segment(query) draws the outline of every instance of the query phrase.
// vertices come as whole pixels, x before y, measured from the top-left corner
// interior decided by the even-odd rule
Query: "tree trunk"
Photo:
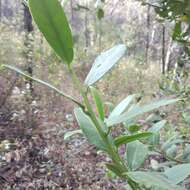
[[[165,47],[166,35],[165,37],[166,29],[164,24],[162,27],[162,74],[165,74],[165,69],[166,65],[165,60]]]
[[[24,22],[25,38],[24,42],[25,48],[25,52],[26,65],[26,69],[29,75],[32,76],[33,76],[33,33],[34,27],[33,29],[32,18],[29,9],[25,4],[24,7]],[[26,96],[26,101],[28,105],[27,104],[26,111],[26,119],[27,127],[32,128],[33,128],[35,124],[34,119],[35,118],[33,113],[34,113],[33,107],[31,105],[34,99],[34,92],[33,81],[29,79],[26,84],[26,87],[29,92],[29,96]]]
[[[172,51],[172,47],[173,43],[172,42],[172,38],[170,38],[170,39],[167,52],[166,54],[165,65],[166,63],[166,68],[165,69],[167,72],[170,71],[171,67],[171,60],[170,59]]]
[[[10,5],[8,0],[4,0],[3,2],[2,15],[2,16],[8,18],[6,19],[11,19],[13,16],[13,8],[11,7],[11,3]]]
[[[2,1],[0,0],[0,23],[2,19]]]
[[[73,0],[70,0],[70,4],[71,14],[71,23],[72,23],[74,19],[73,6]]]
[[[25,4],[24,7],[24,22],[25,38],[25,43],[24,41],[25,47],[25,55],[27,63],[27,71],[31,77],[33,74],[33,65],[32,61],[33,63],[32,56],[33,52],[32,43],[33,45],[32,40],[33,40],[32,37],[32,33],[34,29],[32,23],[32,19],[31,15],[29,11],[29,9]],[[32,95],[33,92],[33,81],[31,80],[29,80],[29,88]]]
[[[147,10],[147,30],[146,45],[146,51],[145,56],[146,64],[148,64],[149,60],[149,53],[150,39],[150,5],[148,5]]]
[[[88,10],[85,10],[85,51],[87,52],[89,45],[89,36],[88,23]],[[84,6],[88,7],[87,0],[86,1],[86,5]]]
[[[29,9],[25,4],[24,6],[24,28],[27,33],[31,33],[33,30],[32,19],[31,15],[29,11]]]
[[[100,20],[98,20],[98,27],[99,31],[98,38],[98,45],[99,53],[101,53],[102,49],[102,21]]]

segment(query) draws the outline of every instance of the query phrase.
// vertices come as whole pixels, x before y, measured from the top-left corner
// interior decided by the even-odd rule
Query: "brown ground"
[[[72,121],[63,120],[63,117],[58,114],[48,114],[44,111],[39,109],[38,114],[33,121],[34,123],[32,128],[27,126],[27,122],[22,120],[16,119],[12,120],[12,107],[6,106],[8,107],[0,110],[1,115],[0,120],[0,190],[46,190],[44,189],[51,190],[100,190],[120,190],[124,189],[122,183],[117,180],[112,180],[107,177],[105,173],[104,162],[107,158],[102,154],[97,154],[95,148],[87,143],[85,139],[79,136],[67,142],[63,140],[64,133],[69,130],[77,128],[76,122]],[[9,144],[8,150],[5,148],[5,144]],[[8,101],[12,103],[11,100]]]

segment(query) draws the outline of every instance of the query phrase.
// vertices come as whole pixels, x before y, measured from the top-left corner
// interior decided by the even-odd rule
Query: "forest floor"
[[[22,94],[22,89],[25,85],[25,81],[17,79],[7,85],[7,81],[12,81],[8,78],[5,82],[0,78],[1,83],[5,83],[0,88],[0,190],[88,190],[126,190],[125,183],[118,179],[114,179],[107,175],[106,169],[104,163],[110,160],[102,153],[97,151],[94,146],[90,145],[84,137],[76,136],[67,141],[64,140],[64,134],[69,131],[79,128],[72,114],[73,110],[73,106],[65,100],[47,89],[39,87],[35,88],[36,94],[34,107],[28,103],[27,93]],[[175,109],[170,110],[169,119],[172,123],[177,124],[179,119]],[[74,97],[78,97],[77,93],[68,83],[64,83],[64,88],[68,90]],[[127,94],[134,91],[134,85],[129,85],[122,94]],[[121,85],[117,84],[116,87],[110,86],[105,87],[106,92],[113,88],[114,89]],[[118,92],[113,90],[109,97],[113,98],[113,94],[121,99],[120,95],[113,93]],[[20,94],[14,95],[15,87],[18,87]],[[6,89],[11,93],[1,93]],[[3,94],[9,97],[4,101]],[[159,157],[158,160],[163,161],[164,157]],[[145,83],[146,89],[150,86]],[[147,158],[148,164],[150,160]],[[2,102],[5,102],[4,106]]]
[[[42,124],[32,129],[30,128],[24,127],[18,122],[11,122],[10,118],[1,116],[0,123],[0,139],[1,143],[0,152],[0,190],[51,190],[59,190],[63,189],[68,190],[112,190],[121,190],[125,189],[122,182],[117,180],[112,180],[106,177],[105,170],[103,162],[107,160],[106,156],[102,154],[97,154],[95,148],[87,143],[85,139],[81,137],[74,138],[71,141],[65,142],[63,137],[66,130],[64,125],[57,125],[58,121],[55,122],[46,120],[47,121],[41,121]],[[76,128],[75,122],[69,123],[69,129]]]

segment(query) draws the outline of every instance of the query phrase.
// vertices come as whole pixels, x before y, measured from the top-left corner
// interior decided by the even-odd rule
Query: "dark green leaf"
[[[127,126],[128,131],[131,133],[135,133],[139,131],[142,127],[142,125],[135,124]]]
[[[134,135],[129,135],[131,136],[127,135],[124,135],[116,138],[115,141],[114,140],[116,146],[120,146],[120,145],[129,143],[130,142],[138,140],[147,138],[151,136],[153,134],[149,132],[145,132],[143,133],[136,134]]]
[[[181,22],[177,22],[175,25],[172,38],[174,39],[172,40],[176,40],[176,38],[180,36],[182,32],[181,26]]]
[[[104,106],[99,93],[97,89],[93,87],[89,88],[91,89],[91,92],[95,101],[97,111],[98,111],[99,116],[102,121],[104,120]]]
[[[99,8],[97,12],[97,16],[100,21],[104,16],[104,10],[100,8]]]
[[[48,42],[58,55],[65,61],[69,64],[72,62],[73,58],[73,42],[70,27],[63,9],[60,4],[58,0],[29,0],[29,5],[31,13],[38,27],[45,37]]]

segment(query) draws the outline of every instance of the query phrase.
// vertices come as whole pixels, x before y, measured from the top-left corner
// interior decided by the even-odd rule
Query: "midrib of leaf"
[[[55,33],[56,34],[56,36],[59,39],[59,42],[62,42],[61,34],[59,32],[57,29],[56,25],[54,24],[54,22],[52,21],[52,19],[51,19],[52,17],[50,16],[51,15],[51,11],[49,9],[47,4],[47,1],[46,0],[43,6],[45,7],[46,11],[44,12],[47,18],[47,17],[51,25],[54,27],[51,27],[52,30],[52,33]],[[60,49],[63,49],[63,52],[66,52],[65,46],[64,45],[63,46],[62,45],[60,45],[60,43],[57,43]],[[70,59],[67,57],[67,54],[64,54],[64,56],[66,57],[67,60],[63,60],[62,56],[60,57],[60,55],[58,54],[59,57],[62,59],[62,61],[66,61],[69,62],[69,61],[67,61],[68,60]],[[58,53],[55,50],[56,54]],[[42,9],[43,9],[43,8]],[[55,13],[56,14],[56,13]],[[64,17],[65,17],[65,16]],[[63,30],[64,31],[64,30]],[[43,33],[43,32],[42,33]]]
[[[137,146],[135,147],[134,158],[136,158],[137,150]],[[136,161],[135,160],[137,159],[133,159],[132,164],[132,170],[134,166],[134,164]]]
[[[53,28],[57,36],[60,41],[61,42],[62,42],[61,35],[59,32],[58,30],[57,32],[57,29],[55,25],[54,24],[54,23],[51,18],[53,17],[49,16],[50,14],[51,16],[51,11],[48,9],[47,8],[48,7],[47,4],[48,3],[45,3],[46,5],[47,13],[46,13],[51,24],[51,25],[55,26]],[[64,44],[63,47],[62,46],[59,48],[64,48],[63,49],[65,53],[66,48],[65,50]],[[58,43],[59,45],[60,47],[60,43]],[[46,2],[46,1],[45,0],[45,2]],[[49,14],[48,15],[48,13],[49,13]],[[61,59],[62,59],[62,58],[61,57]]]
[[[135,159],[132,159],[132,163],[130,160],[127,161],[131,162],[131,170],[133,170],[134,162]],[[133,158],[136,157],[137,147],[136,145],[135,147],[134,153],[133,156],[134,154]],[[130,156],[129,158],[131,159]]]

